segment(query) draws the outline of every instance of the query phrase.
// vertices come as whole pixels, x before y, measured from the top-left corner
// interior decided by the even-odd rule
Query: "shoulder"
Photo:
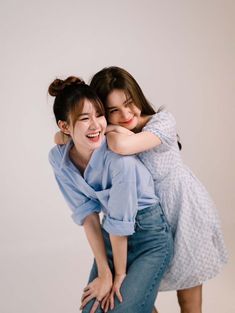
[[[63,156],[65,148],[66,145],[55,145],[49,152],[48,157],[49,161],[53,168],[58,168]]]
[[[160,124],[163,125],[170,126],[174,126],[176,125],[176,121],[173,115],[173,114],[168,111],[164,109],[163,109],[152,115],[152,117],[150,119],[146,124],[143,129],[144,130],[149,127],[152,126],[159,126]]]
[[[161,145],[164,145],[168,147],[168,148],[173,145],[177,140],[177,135],[176,122],[174,117],[171,113],[164,109],[164,110],[159,111],[151,117],[147,124],[146,124],[142,130],[143,131],[149,132],[157,136],[161,141]],[[156,145],[156,149],[158,149],[157,147]]]
[[[106,157],[106,161],[110,163],[111,164],[120,165],[122,166],[126,164],[126,165],[131,164],[136,164],[134,163],[138,160],[136,156],[134,155],[121,155],[114,152],[109,149],[107,151]]]
[[[137,164],[141,163],[138,158],[134,155],[129,155],[125,156],[121,155],[115,153],[108,149],[106,157],[106,162],[108,162],[110,167],[110,170],[116,172],[121,170],[121,171],[125,172],[129,169],[133,169]]]

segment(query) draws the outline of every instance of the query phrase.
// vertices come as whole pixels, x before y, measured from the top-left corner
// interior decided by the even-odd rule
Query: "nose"
[[[130,117],[130,111],[128,107],[124,108],[123,108],[121,112],[122,116],[122,117],[124,120],[128,120]]]
[[[93,117],[91,121],[90,127],[89,128],[93,130],[99,129],[99,125],[98,120],[96,117]]]

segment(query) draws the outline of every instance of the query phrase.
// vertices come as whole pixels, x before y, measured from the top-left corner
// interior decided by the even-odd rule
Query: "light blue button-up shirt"
[[[108,149],[106,140],[105,138],[100,147],[94,151],[82,177],[78,168],[74,165],[69,156],[69,152],[73,145],[72,139],[65,145],[57,145],[49,152],[49,160],[53,168],[55,176],[61,191],[73,213],[72,218],[77,224],[82,225],[86,217],[95,212],[99,213],[102,211],[105,217],[103,227],[108,233],[115,235],[126,236],[134,233],[135,217],[138,211],[159,202],[154,190],[154,185],[152,177],[149,172],[138,158],[134,156],[121,156],[112,152]]]

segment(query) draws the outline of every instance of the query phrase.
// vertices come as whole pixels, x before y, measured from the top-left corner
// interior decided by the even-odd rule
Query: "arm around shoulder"
[[[110,150],[121,155],[130,155],[139,153],[153,148],[161,144],[161,141],[159,137],[152,133],[148,131],[144,131],[139,133],[130,135],[115,133],[116,132],[111,132],[107,134],[107,140]]]

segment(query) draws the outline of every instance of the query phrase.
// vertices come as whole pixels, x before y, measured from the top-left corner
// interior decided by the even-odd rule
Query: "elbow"
[[[97,212],[93,212],[95,213],[92,213],[86,216],[83,220],[81,225],[84,226],[85,226],[92,223],[97,222],[95,221],[99,220],[99,214]]]
[[[125,148],[126,147],[122,147],[124,146],[119,144],[117,145],[116,145],[112,151],[120,155],[126,155],[126,151],[127,152]]]
[[[108,145],[109,149],[115,153],[122,155],[125,155],[125,149],[124,145],[120,142],[119,143],[116,139],[115,141],[113,140],[109,140],[109,137],[108,140]]]

